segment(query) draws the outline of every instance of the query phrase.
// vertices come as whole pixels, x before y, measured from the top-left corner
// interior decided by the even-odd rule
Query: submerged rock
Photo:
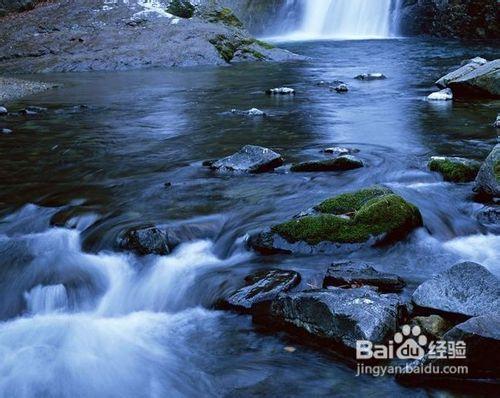
[[[3,128],[0,130],[2,134],[11,134],[13,131],[11,129],[5,128]]]
[[[488,207],[480,211],[477,216],[479,222],[483,224],[490,225],[500,225],[500,206],[496,206],[494,207]]]
[[[425,335],[434,339],[441,339],[444,334],[453,327],[453,324],[446,320],[442,317],[434,314],[429,316],[418,316],[412,319],[411,324],[414,325],[419,326],[421,330]]]
[[[140,255],[156,254],[159,255],[166,255],[170,253],[172,248],[168,234],[164,231],[156,227],[150,227],[146,228],[137,228],[128,230],[119,242],[119,246],[123,249],[135,252]]]
[[[284,161],[281,155],[267,148],[251,145],[246,145],[241,150],[234,154],[219,160],[214,161],[209,164],[209,167],[214,170],[223,171],[238,172],[259,173],[271,171],[282,165]]]
[[[448,87],[449,82],[462,77],[466,75],[481,66],[487,63],[485,59],[478,57],[465,61],[464,62],[466,63],[456,70],[453,71],[440,78],[435,84],[442,89]]]
[[[482,165],[476,179],[474,191],[481,196],[488,198],[496,198],[500,197],[500,144],[497,144]]]
[[[296,272],[276,269],[274,270],[259,271],[245,278],[245,286],[237,290],[228,297],[220,301],[217,305],[218,308],[229,309],[244,313],[264,311],[279,294],[288,291],[300,283],[300,275]]]
[[[447,88],[437,92],[431,93],[427,98],[428,100],[433,101],[444,101],[453,100],[453,93],[451,89]]]
[[[359,288],[355,289],[336,289],[314,290],[295,293],[282,294],[272,303],[271,310],[272,319],[280,326],[286,328],[298,329],[324,341],[328,341],[334,344],[340,344],[349,348],[355,348],[357,340],[368,340],[374,343],[382,343],[388,335],[393,334],[396,328],[401,309],[401,304],[397,295],[393,294],[381,295],[369,288]]]
[[[360,168],[365,166],[362,160],[354,156],[350,155],[341,155],[341,156],[331,159],[316,161],[307,162],[296,164],[291,167],[291,172],[309,172],[332,171],[343,171],[355,169]]]
[[[387,188],[375,186],[355,192],[343,194],[325,201],[314,208],[316,214],[301,217],[272,227],[268,230],[250,237],[249,243],[256,250],[264,254],[301,252],[302,253],[335,252],[341,250],[353,250],[365,245],[373,245],[393,242],[404,239],[412,230],[423,225],[421,214],[417,208]]]
[[[420,307],[432,310],[437,310],[442,312],[462,315],[467,316],[477,316],[489,313],[500,312],[500,281],[483,266],[472,262],[464,262],[455,265],[446,271],[436,275],[419,286],[415,291],[412,297],[413,302]]]
[[[355,77],[355,79],[360,80],[368,81],[375,80],[382,80],[387,78],[384,74],[380,73],[363,73],[365,74],[361,74]]]
[[[0,115],[4,115],[8,114],[8,112],[7,108],[6,108],[2,106],[0,106]]]
[[[394,274],[384,273],[376,270],[371,263],[348,261],[334,263],[329,267],[323,282],[323,287],[327,288],[331,286],[338,287],[356,287],[368,285],[377,287],[382,292],[396,292],[402,290],[406,283],[398,276]]]
[[[439,172],[443,177],[445,181],[462,183],[474,181],[478,173],[481,166],[480,162],[464,158],[456,157],[438,157],[436,156],[431,158],[429,165],[431,171]]]
[[[333,90],[339,93],[344,93],[349,91],[349,87],[344,83],[342,83],[331,87],[331,90]]]
[[[456,98],[457,97],[479,97],[500,98],[500,59],[495,60],[487,63],[460,77],[449,82],[448,85],[452,90]]]
[[[284,87],[280,87],[278,88],[274,88],[266,90],[266,94],[269,95],[293,95],[295,94],[295,90],[292,88]]]
[[[20,114],[27,115],[35,115],[47,111],[47,108],[36,106],[29,106],[19,111]]]

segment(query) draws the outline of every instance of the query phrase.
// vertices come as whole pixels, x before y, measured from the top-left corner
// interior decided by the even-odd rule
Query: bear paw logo
[[[421,328],[418,326],[403,325],[401,332],[397,332],[394,337],[394,342],[400,345],[396,352],[396,356],[400,359],[422,359],[425,355],[425,351],[424,347],[427,345],[428,341],[426,336],[422,334]]]

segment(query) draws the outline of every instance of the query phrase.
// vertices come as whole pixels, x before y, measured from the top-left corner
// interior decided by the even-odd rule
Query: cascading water
[[[285,38],[295,40],[328,39],[354,39],[387,38],[395,35],[396,31],[398,10],[400,1],[388,0],[315,0],[311,1],[294,2],[296,6],[300,6],[302,11],[301,21],[285,35]],[[290,7],[288,1],[285,7]]]

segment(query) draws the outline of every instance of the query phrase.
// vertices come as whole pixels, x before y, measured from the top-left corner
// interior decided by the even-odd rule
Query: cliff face
[[[400,15],[401,34],[409,35],[427,34],[440,37],[445,37],[469,39],[500,39],[500,6],[496,0],[403,0]]]
[[[270,46],[251,37],[231,11],[212,1],[198,1],[196,8],[186,1],[178,0],[165,1],[121,0],[108,1],[100,0],[59,0],[44,2],[27,12],[9,14],[0,20],[0,72],[58,72],[100,70],[120,70],[137,68],[203,65],[217,65],[246,61],[281,61],[299,59],[295,54]]]

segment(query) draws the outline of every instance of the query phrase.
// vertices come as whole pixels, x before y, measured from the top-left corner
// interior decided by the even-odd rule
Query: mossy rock
[[[500,144],[497,144],[493,149],[482,165],[478,174],[474,190],[478,194],[480,199],[489,200],[497,198],[500,198]]]
[[[356,247],[366,244],[386,244],[404,239],[412,230],[423,225],[422,216],[416,207],[386,188],[376,186],[356,192],[340,195],[324,202],[315,208],[318,213],[296,219],[271,227],[270,231],[262,233],[250,239],[250,243],[255,249],[265,254],[300,251],[315,252],[314,247],[321,244],[319,251],[327,251],[331,248],[325,247],[325,243],[332,243],[336,247],[347,244]]]
[[[329,159],[320,161],[314,161],[301,163],[293,165],[290,170],[293,172],[310,172],[333,171],[344,171],[362,168],[364,165],[362,160],[358,158],[351,155],[344,155],[333,159]]]
[[[167,12],[173,15],[178,17],[187,19],[193,17],[195,10],[195,6],[186,0],[171,0],[167,8]]]
[[[438,172],[442,175],[444,180],[449,182],[464,183],[474,181],[479,171],[481,164],[476,161],[468,159],[456,157],[432,157],[429,163],[429,169],[432,171]]]
[[[220,9],[216,9],[206,13],[205,15],[205,19],[210,22],[218,23],[222,23],[229,26],[238,28],[242,28],[243,24],[233,12],[231,9],[225,7]]]

